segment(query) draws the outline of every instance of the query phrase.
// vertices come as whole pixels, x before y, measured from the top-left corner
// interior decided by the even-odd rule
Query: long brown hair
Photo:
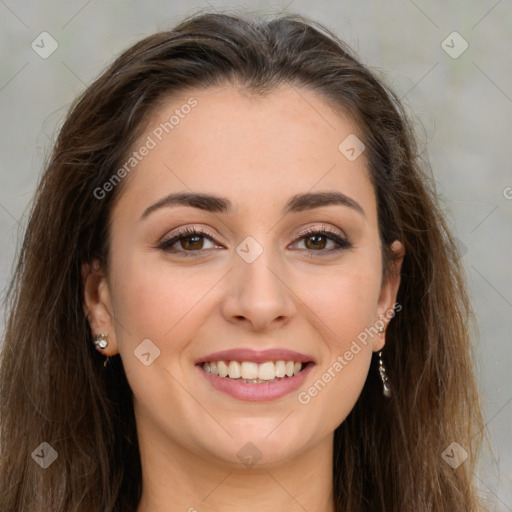
[[[269,20],[254,17],[204,13],[189,18],[170,31],[154,34],[129,48],[75,101],[63,126],[37,190],[7,302],[9,315],[1,362],[0,393],[0,509],[4,512],[136,511],[141,493],[141,471],[131,393],[118,355],[104,369],[102,357],[93,349],[90,329],[83,310],[82,264],[97,258],[108,268],[110,211],[122,189],[122,183],[100,200],[93,194],[119,170],[150,116],[164,98],[189,88],[234,83],[255,94],[266,94],[282,83],[310,89],[353,118],[365,143],[369,171],[376,193],[385,268],[391,265],[390,243],[399,238],[406,249],[397,301],[403,307],[389,325],[385,352],[387,371],[394,390],[392,399],[384,399],[374,361],[358,403],[335,432],[333,470],[335,510],[356,512],[395,511],[469,512],[481,510],[473,482],[473,473],[483,431],[482,418],[472,368],[468,324],[471,314],[457,252],[438,203],[427,166],[420,161],[411,124],[395,94],[353,55],[349,47],[321,25],[293,14]],[[34,462],[32,454],[44,442],[48,442],[59,456],[46,470]],[[469,458],[454,470],[441,454],[454,441],[469,453]]]

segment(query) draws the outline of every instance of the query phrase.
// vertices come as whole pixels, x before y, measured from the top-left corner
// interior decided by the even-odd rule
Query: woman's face
[[[250,460],[271,466],[331,442],[333,432],[352,410],[367,377],[372,353],[384,347],[384,336],[374,335],[381,317],[387,325],[400,281],[396,274],[382,285],[382,268],[375,195],[366,166],[365,154],[351,121],[332,112],[321,97],[310,91],[283,86],[262,98],[251,97],[228,85],[184,94],[165,103],[149,123],[146,132],[127,159],[125,184],[112,213],[110,273],[89,272],[85,298],[93,332],[108,332],[109,344],[104,354],[120,354],[133,395],[140,445],[237,465]]]

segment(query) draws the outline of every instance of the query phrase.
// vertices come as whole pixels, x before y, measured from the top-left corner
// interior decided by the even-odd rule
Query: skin
[[[106,355],[120,354],[133,394],[143,472],[143,496],[137,512],[202,511],[332,511],[332,447],[334,430],[347,417],[361,392],[369,370],[372,352],[382,350],[386,336],[374,335],[335,377],[305,405],[296,396],[316,382],[351,345],[360,333],[387,315],[396,301],[403,250],[398,240],[391,246],[398,257],[387,281],[383,283],[375,194],[368,174],[364,154],[350,162],[337,148],[348,135],[358,132],[349,118],[334,113],[320,95],[283,85],[263,98],[253,97],[233,86],[227,85],[203,90],[194,90],[168,100],[154,115],[140,143],[192,96],[199,103],[137,166],[127,178],[112,214],[110,269],[102,269],[94,263],[84,267],[85,306],[93,333],[108,332],[108,347],[101,351]],[[245,403],[213,389],[194,367],[195,360],[209,353],[240,347],[257,349],[285,348],[310,355],[316,363],[303,387],[278,400]],[[169,194],[178,192],[203,192],[227,198],[234,204],[232,213],[213,213],[185,205],[159,208],[140,220],[144,210]],[[293,194],[336,190],[357,201],[365,213],[345,205],[329,205],[284,215],[281,209]],[[191,247],[189,238],[175,244],[176,253],[158,249],[159,242],[180,227],[204,228],[215,237],[213,242],[205,238]],[[353,246],[336,252],[337,242],[299,236],[303,228],[326,228],[348,239]],[[247,263],[235,250],[248,235],[254,238],[264,251],[253,263]],[[133,352],[147,338],[159,348],[161,355],[146,367]],[[246,467],[236,455],[250,441],[262,456],[252,467]]]

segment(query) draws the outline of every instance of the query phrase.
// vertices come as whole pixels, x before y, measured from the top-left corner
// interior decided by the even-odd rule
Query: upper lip
[[[207,362],[224,360],[225,361],[245,361],[259,363],[282,360],[287,361],[304,362],[302,363],[314,362],[311,356],[294,351],[280,348],[270,349],[260,351],[248,348],[240,348],[216,352],[205,356],[197,360],[195,364]]]

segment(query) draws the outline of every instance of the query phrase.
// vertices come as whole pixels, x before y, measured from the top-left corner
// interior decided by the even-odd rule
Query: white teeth
[[[241,377],[241,370],[240,365],[238,362],[234,361],[230,361],[228,369],[228,374],[230,379],[236,379]]]
[[[258,364],[258,363],[247,361],[237,362],[239,361],[212,361],[203,363],[203,369],[207,372],[222,377],[226,377],[237,380],[242,382],[257,383],[273,381],[277,378],[281,379],[287,377],[291,377],[297,374],[302,370],[303,364],[300,362],[279,360],[275,362],[271,361]]]
[[[218,371],[218,375],[221,377],[226,377],[228,374],[228,367],[224,361],[218,361],[217,363]]]
[[[258,367],[258,379],[263,380],[273,380],[275,377],[275,363],[273,362],[264,362],[266,363],[259,364]]]
[[[281,378],[285,376],[286,370],[286,365],[285,361],[280,360],[275,363],[275,376]]]
[[[219,375],[218,367],[216,362],[209,362],[210,372],[214,375]],[[206,362],[205,364],[207,364]]]
[[[241,367],[241,374],[243,379],[257,379],[258,377],[258,364],[253,362],[242,362]]]

